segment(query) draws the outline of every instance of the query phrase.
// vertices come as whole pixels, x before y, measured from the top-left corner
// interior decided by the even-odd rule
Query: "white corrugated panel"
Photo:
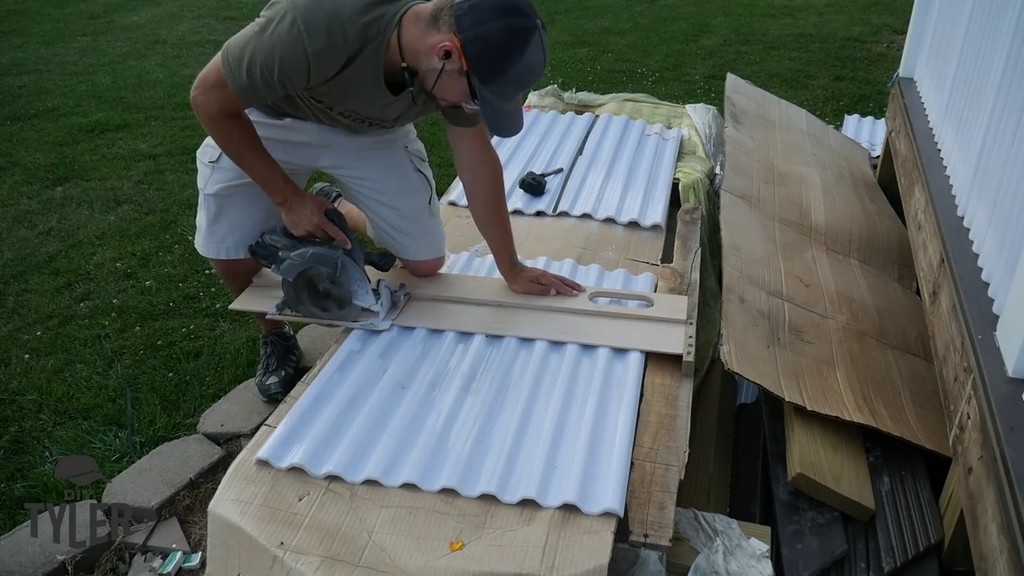
[[[622,115],[603,114],[596,117],[592,114],[580,115],[550,111],[530,110],[525,113],[524,130],[518,135],[508,139],[496,138],[492,140],[502,162],[509,211],[531,214],[586,216],[601,220],[608,219],[622,224],[637,223],[643,227],[664,226],[680,144],[684,134],[681,129],[654,125]],[[518,189],[519,179],[529,171],[543,173],[560,167],[565,169],[562,173],[547,178],[547,192],[538,199]],[[467,200],[461,180],[457,179],[442,200],[465,208]]]
[[[492,143],[502,163],[506,197],[509,210],[527,214],[552,213],[573,161],[579,154],[585,138],[596,117],[591,113],[579,114],[537,110],[524,111],[524,126],[520,134],[510,138],[492,137]],[[531,196],[518,188],[520,178],[528,172],[544,173],[558,168],[564,168],[561,173],[547,177],[547,188],[545,194],[539,197]],[[456,178],[444,197],[443,201],[463,207],[468,206],[465,189],[460,178]]]
[[[1024,324],[1024,317],[1004,318],[1003,314],[1011,293],[1019,297],[1024,288],[1013,284],[1024,249],[1024,235],[1020,232],[1024,214],[1024,196],[1019,189],[1024,177],[1024,45],[1024,2],[1013,0],[979,0],[971,2],[919,1],[915,4],[900,73],[915,79],[945,164],[960,215],[969,231],[983,280],[989,283],[994,312],[1000,316],[1000,323]]]
[[[885,118],[865,117],[856,114],[845,116],[841,132],[858,143],[868,151],[872,157],[879,157],[886,135]]]
[[[681,138],[681,130],[677,128],[670,129],[659,124],[654,125],[622,115],[603,114],[599,116],[584,146],[583,151],[570,176],[556,211],[574,216],[589,216],[598,220],[610,219],[623,224],[636,222],[643,227],[665,226],[669,201]]]
[[[489,493],[508,505],[528,499],[548,508],[574,504],[586,514],[623,513],[645,357],[642,352],[505,337],[395,327],[383,332],[354,330],[309,386],[256,456],[280,469],[297,467],[316,477],[336,476],[351,484],[372,480],[389,487],[410,484],[430,493],[449,488],[468,498]],[[652,292],[657,278],[652,274],[634,275],[624,270],[608,271],[597,265],[581,266],[570,260],[537,259],[527,263],[593,286]],[[493,258],[463,253],[450,257],[444,271],[498,277]]]

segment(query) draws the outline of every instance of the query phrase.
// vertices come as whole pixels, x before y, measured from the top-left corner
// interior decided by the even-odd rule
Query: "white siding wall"
[[[1018,301],[1024,297],[1024,118],[1024,0],[917,0],[914,6],[899,75],[915,79],[947,169],[960,214],[970,232],[982,279],[989,283],[994,312],[1000,317],[997,337],[1011,376],[1024,377],[1024,305]]]

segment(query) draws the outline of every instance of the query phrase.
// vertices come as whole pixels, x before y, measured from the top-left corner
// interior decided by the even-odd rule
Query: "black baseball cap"
[[[500,137],[516,136],[523,128],[523,98],[544,74],[548,59],[548,44],[545,26],[530,0],[455,0],[453,7],[456,33],[465,56],[470,85],[474,92],[484,121],[491,134]]]

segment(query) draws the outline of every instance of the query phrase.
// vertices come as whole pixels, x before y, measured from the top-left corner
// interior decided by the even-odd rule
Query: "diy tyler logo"
[[[74,504],[80,501],[97,499],[91,488],[94,483],[105,479],[94,458],[84,455],[69,455],[59,458],[55,466],[54,474],[57,479],[69,481],[79,488],[64,491],[64,503],[27,503],[23,506],[30,513],[30,537],[35,538],[50,538],[54,544],[65,543],[76,550],[110,541],[119,526],[122,533],[127,534],[133,521],[140,522],[157,521],[157,516],[149,511],[136,509],[126,504],[110,504],[90,502],[88,513],[88,536],[83,540],[78,530],[80,509]],[[39,534],[39,518],[44,511],[49,516],[52,534]],[[103,530],[108,525],[111,530]]]

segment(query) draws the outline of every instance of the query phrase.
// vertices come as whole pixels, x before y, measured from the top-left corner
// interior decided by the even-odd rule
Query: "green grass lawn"
[[[191,244],[195,208],[194,151],[203,134],[188,105],[191,79],[227,37],[257,14],[262,0],[132,2],[127,0],[47,1],[8,0],[0,10],[0,216],[0,532],[26,520],[25,502],[60,501],[67,484],[53,478],[53,462],[60,454],[79,453],[94,456],[109,479],[160,443],[193,432],[202,412],[235,385],[252,376],[257,358],[257,332],[249,317],[227,310],[228,296]],[[721,104],[725,75],[731,71],[837,125],[845,113],[884,115],[889,79],[897,68],[912,1],[742,0],[715,2],[537,0],[550,29],[553,51],[550,73],[539,85],[600,92],[642,92],[675,102]],[[455,177],[437,121],[424,122],[419,130],[432,156],[440,190]]]

